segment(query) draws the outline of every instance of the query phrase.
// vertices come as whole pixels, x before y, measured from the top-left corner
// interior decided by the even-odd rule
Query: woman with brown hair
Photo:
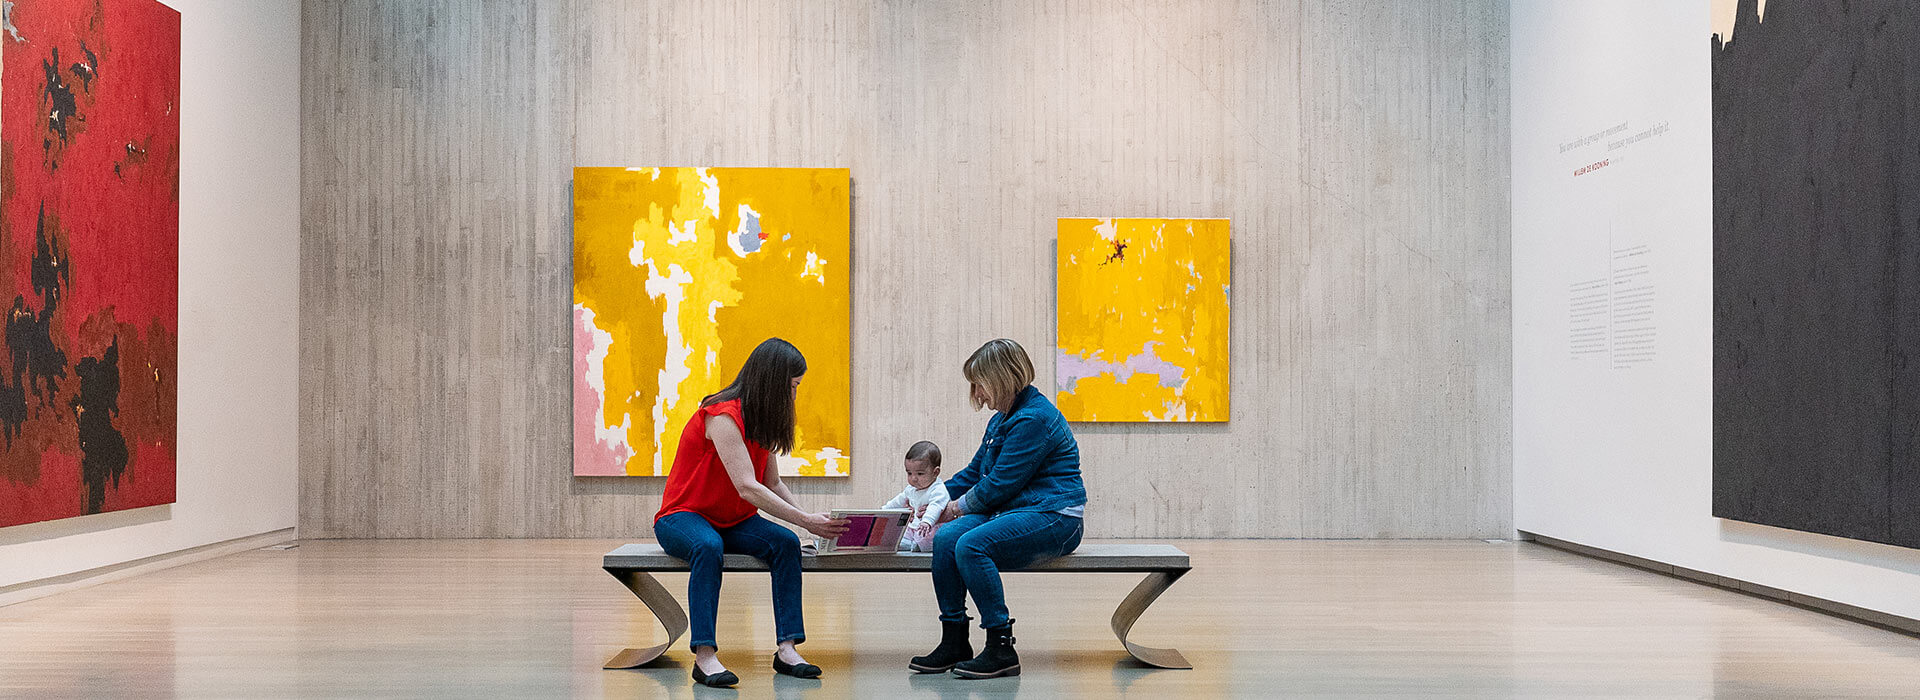
[[[771,576],[777,650],[772,666],[777,672],[803,678],[818,678],[822,670],[806,662],[794,647],[805,639],[801,607],[800,542],[793,532],[759,516],[760,510],[821,537],[834,538],[846,530],[846,522],[803,510],[771,464],[771,453],[788,453],[793,446],[795,397],[806,368],[805,358],[792,344],[774,337],[755,347],[732,384],[705,399],[682,433],[654,530],[664,551],[689,563],[688,599],[692,650],[696,656],[692,679],[706,686],[721,687],[735,685],[739,678],[718,661],[715,633],[723,554],[746,553],[767,563]]]

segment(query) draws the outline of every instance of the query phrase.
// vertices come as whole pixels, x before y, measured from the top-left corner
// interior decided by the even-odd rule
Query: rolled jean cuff
[[[711,640],[695,640],[689,642],[689,651],[695,653],[699,647],[713,647],[717,652],[718,648],[716,641]]]
[[[796,645],[806,642],[806,637],[804,633],[792,633],[776,639],[777,643],[792,642]]]

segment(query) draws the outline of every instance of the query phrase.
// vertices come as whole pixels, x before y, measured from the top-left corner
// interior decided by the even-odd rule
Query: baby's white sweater
[[[911,508],[914,513],[914,524],[930,526],[936,523],[941,512],[950,500],[947,490],[942,482],[936,481],[926,489],[916,489],[909,485],[899,494],[885,504],[882,508]]]

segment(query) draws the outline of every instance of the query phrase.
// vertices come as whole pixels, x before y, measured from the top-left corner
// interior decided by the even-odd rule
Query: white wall
[[[181,173],[178,464],[176,504],[0,529],[0,587],[88,570],[295,526],[296,513],[298,240],[299,228],[299,0],[168,0],[182,15]]]
[[[1519,0],[1512,7],[1514,415],[1515,522],[1520,530],[1901,616],[1920,619],[1920,551],[1715,519],[1710,515],[1712,470],[1711,436],[1712,264],[1709,3],[1666,0],[1598,3]],[[1573,341],[1574,285],[1644,262],[1650,266],[1652,360],[1624,353],[1576,355]],[[1563,151],[1561,146],[1624,122],[1628,128],[1595,144]],[[1666,131],[1610,152],[1607,143],[1664,124]],[[1621,332],[1611,347],[1624,350],[1645,337]],[[1606,167],[1575,177],[1581,166],[1605,160]],[[1642,286],[1640,279],[1624,279],[1621,290]],[[1610,250],[1628,255],[1614,264]]]

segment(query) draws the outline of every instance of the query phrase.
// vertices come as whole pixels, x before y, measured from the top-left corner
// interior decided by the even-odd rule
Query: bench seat
[[[1129,573],[1189,569],[1189,556],[1177,547],[1161,544],[1085,544],[1070,554],[1014,571],[1064,571]],[[929,572],[931,567],[931,553],[850,554],[802,557],[802,570],[825,572]],[[620,569],[654,572],[682,572],[688,569],[686,562],[668,555],[658,544],[626,544],[608,553],[604,556],[603,567],[609,570]],[[745,554],[727,554],[723,561],[723,571],[764,571],[768,568],[759,560]]]
[[[1132,657],[1154,667],[1186,669],[1192,667],[1177,650],[1146,647],[1127,640],[1131,627],[1157,597],[1192,568],[1187,554],[1174,546],[1155,544],[1082,544],[1074,553],[1003,573],[1141,573],[1147,576],[1120,604],[1110,619],[1112,630]],[[668,633],[666,643],[643,649],[625,649],[607,662],[605,669],[638,668],[658,658],[688,630],[685,610],[651,574],[688,571],[686,562],[666,554],[658,544],[636,543],[621,546],[603,556],[603,568],[629,588],[650,609]],[[828,573],[901,573],[930,572],[931,553],[885,553],[802,556],[802,571]],[[723,558],[723,571],[766,571],[765,563],[746,555],[728,554]]]

